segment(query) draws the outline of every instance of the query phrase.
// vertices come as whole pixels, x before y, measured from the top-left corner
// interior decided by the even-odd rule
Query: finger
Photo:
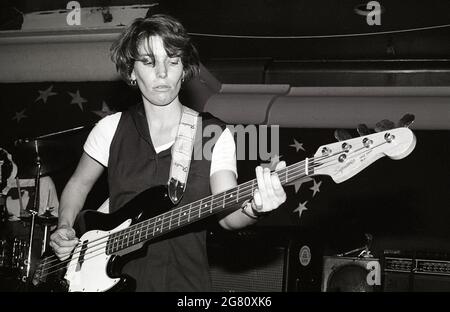
[[[57,233],[61,238],[69,240],[76,238],[76,234],[74,230],[71,228],[61,228]]]
[[[254,203],[258,211],[262,210],[263,204],[262,200],[261,195],[258,189],[256,189],[253,196]]]
[[[74,239],[68,240],[59,238],[52,241],[58,246],[63,247],[72,247],[77,245],[78,241],[78,239]]]
[[[285,168],[286,167],[286,163],[285,161],[281,161],[277,163],[275,170],[277,171]]]
[[[276,174],[274,174],[269,171],[265,171],[264,174],[264,179],[266,187],[267,194],[267,197],[273,199],[275,196],[272,183],[272,176],[276,176]]]
[[[277,198],[280,204],[284,202],[285,201],[287,196],[281,183],[278,176],[274,174],[273,176],[272,174],[272,184],[274,191],[275,195]]]
[[[261,166],[257,166],[259,167],[256,167],[256,175],[258,186],[259,191],[263,193],[264,193],[265,189],[264,175],[264,171],[262,167]]]
[[[56,250],[55,249],[55,253],[59,256],[66,256],[71,254],[69,253],[71,253],[73,249],[71,248],[65,247],[61,247]]]
[[[273,189],[272,183],[271,172],[268,170],[264,170],[265,193],[262,193],[263,205],[264,211],[269,211],[277,207],[277,199]]]

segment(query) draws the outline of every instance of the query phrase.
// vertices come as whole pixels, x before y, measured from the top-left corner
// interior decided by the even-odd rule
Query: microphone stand
[[[0,226],[1,224],[3,229],[3,226],[6,222],[8,217],[8,214],[6,208],[6,202],[5,197],[3,193],[3,177],[2,170],[4,162],[5,161],[0,160]]]
[[[30,277],[31,261],[32,248],[33,244],[34,232],[36,217],[39,211],[40,195],[40,179],[41,165],[37,140],[34,140],[35,149],[36,155],[36,165],[35,188],[35,193],[33,206],[32,210],[28,210],[31,214],[31,224],[29,242],[28,252],[28,256],[26,266],[26,276],[22,277],[22,281],[24,282],[28,281]]]

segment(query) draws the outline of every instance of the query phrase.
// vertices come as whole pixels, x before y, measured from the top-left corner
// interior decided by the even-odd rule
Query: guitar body
[[[132,252],[141,248],[144,243],[138,244],[113,254],[108,254],[106,241],[111,234],[125,229],[135,224],[153,217],[169,210],[174,207],[167,194],[166,186],[157,186],[141,193],[132,200],[115,212],[107,214],[92,210],[84,210],[78,216],[74,226],[81,242],[74,250],[64,276],[65,283],[61,283],[61,279],[57,277],[46,281],[46,289],[50,288],[54,291],[85,292],[96,292],[126,290],[132,287],[132,281],[129,277],[121,275],[121,269],[126,261],[134,257]],[[121,255],[126,255],[123,260]]]

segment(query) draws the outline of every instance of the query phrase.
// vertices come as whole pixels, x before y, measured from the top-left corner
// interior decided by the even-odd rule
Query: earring
[[[132,86],[136,86],[137,82],[135,79],[133,80],[134,79],[130,80],[130,85]]]

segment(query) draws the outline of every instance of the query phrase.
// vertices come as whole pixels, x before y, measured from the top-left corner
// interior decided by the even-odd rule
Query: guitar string
[[[286,180],[292,179],[292,177],[288,178],[287,178],[289,175],[294,176],[298,175],[298,171],[302,173],[304,172],[305,167],[300,167],[302,166],[304,161],[302,161],[287,167],[276,171],[277,174],[282,177],[284,174]],[[120,231],[112,233],[103,237],[102,237],[90,242],[91,243],[102,240],[103,239],[107,239],[106,244],[107,246],[108,244],[108,238],[114,234],[116,234],[120,232],[124,232],[128,231],[128,233],[121,234],[122,238],[127,236],[130,231],[131,233],[131,227]],[[148,225],[144,226],[148,228],[150,227],[154,227],[158,221],[156,220],[161,220],[161,217],[154,217],[149,220],[144,221],[133,226],[135,227],[139,224],[142,229],[144,223],[147,221]],[[169,226],[171,223],[173,213],[171,216],[164,216],[162,217],[161,226],[162,226],[160,231],[159,231],[158,235],[152,234],[152,238],[151,239],[159,236],[163,234],[167,233],[167,231],[163,233],[162,232],[162,228],[164,228],[165,220],[167,218],[169,218]],[[212,208],[213,210],[218,208],[217,207],[222,207],[230,205],[230,204],[225,201],[233,197],[229,197],[227,198],[224,196],[230,195],[231,191],[228,195],[224,192],[220,194],[219,198],[221,200],[225,203],[223,205],[219,204],[215,207],[217,208]],[[245,187],[241,187],[244,189],[250,187],[252,190],[253,186],[253,182],[256,180],[254,179],[255,180],[248,181],[240,185],[238,189],[237,191],[240,191],[240,186],[243,186]],[[345,151],[341,151],[327,156],[323,156],[315,157],[318,159],[320,158],[325,159],[333,157],[339,154],[345,153]],[[191,206],[191,208],[187,209],[192,212],[193,204],[197,202],[200,202],[205,199],[201,199],[189,204],[179,208],[176,209],[180,210],[180,213],[183,207]],[[313,164],[312,168],[316,168],[324,165],[322,164],[318,164],[315,162],[315,158],[310,158],[312,159],[309,159]],[[102,241],[93,246],[87,246],[84,250],[84,251],[88,250],[105,243],[105,241]],[[85,252],[84,256],[91,254],[96,251],[101,250],[103,250],[103,246],[100,247],[94,250],[88,251],[90,252]],[[356,152],[362,150],[366,151],[368,149],[364,147],[361,148],[353,151],[351,155],[353,156],[351,157],[357,157],[358,155],[355,156]],[[71,261],[79,258],[79,256],[77,257],[73,257],[74,253],[71,258],[70,260],[65,260],[64,263],[62,262],[58,264],[62,264],[61,265]],[[194,208],[195,214],[198,210],[199,211],[199,215],[201,214],[201,210],[206,207],[202,208],[200,204],[200,206]],[[48,272],[47,274],[43,275],[43,277],[52,273],[59,270],[64,269],[64,267],[57,270]],[[376,146],[371,147],[371,150],[372,149],[381,145],[385,144],[387,142],[382,142],[382,143]],[[202,219],[207,216],[203,216],[201,219],[199,216],[199,218],[195,220],[197,221]],[[92,258],[92,255],[91,257],[84,259],[84,261],[86,261]],[[189,213],[189,215],[187,219],[189,220],[192,213]],[[82,248],[76,253],[80,253],[83,251]],[[155,222],[151,222],[149,223],[148,221],[152,220],[153,218]],[[293,180],[295,180],[302,177],[300,176],[301,177],[297,177]],[[247,185],[245,186],[243,185],[252,183],[252,185]],[[231,202],[231,203],[235,202],[234,198]],[[247,192],[249,191],[247,190],[242,192],[242,193]],[[128,248],[128,247],[123,248],[122,246],[122,250]],[[46,268],[48,269],[55,266],[53,266]],[[282,171],[286,171],[285,173],[281,173]],[[173,230],[179,228],[179,226],[175,228]],[[169,228],[170,232],[173,228]],[[245,198],[246,195],[241,196]],[[187,220],[185,219],[182,221],[184,222]],[[133,244],[135,244],[134,239],[133,240]],[[214,204],[210,205],[214,207]],[[164,213],[164,215],[165,215],[169,213]],[[136,235],[137,234],[132,235],[135,237]],[[52,257],[48,257],[46,258],[50,258]],[[287,180],[286,182],[283,183],[287,183]],[[102,253],[99,254],[103,254],[103,251]],[[291,170],[291,172],[288,171]],[[210,199],[213,200],[213,198]],[[296,168],[294,169],[291,168]]]
[[[73,252],[72,258],[67,260],[63,260],[64,263],[60,262],[53,266],[48,267],[48,265],[53,261],[47,262],[46,261],[47,266],[44,268],[47,270],[56,266],[69,262],[73,259],[77,259],[80,257],[74,257],[73,255],[78,254],[89,249],[91,249],[98,246],[102,244],[108,243],[108,238],[112,235],[120,232],[119,230],[118,232],[112,233],[109,235],[104,236],[96,239],[96,240],[89,242],[87,247],[83,250],[82,248],[74,253]],[[231,203],[227,202],[230,198],[223,197],[226,196],[225,191],[222,195],[217,198],[217,202],[215,202],[211,205],[216,207],[211,208],[214,210],[224,205],[217,203],[222,200],[222,203],[225,199],[225,206],[227,206]],[[254,187],[251,185],[246,185],[246,186],[239,189],[243,195],[242,197],[243,197],[247,196],[246,192],[247,194],[250,190],[250,194],[252,193],[251,190]],[[288,176],[296,176],[298,171],[302,172],[304,172],[304,168],[301,168],[298,170],[299,168],[297,168],[291,172],[289,172]],[[86,253],[83,255],[85,256],[91,253],[104,248],[103,246],[99,247],[99,248]],[[180,218],[180,223],[186,221],[190,217],[186,218],[182,214],[183,219]],[[57,261],[59,261],[59,259],[54,255],[46,258],[45,259],[53,258]],[[196,212],[203,209],[205,207],[198,206],[200,207],[196,207],[195,212]],[[148,223],[147,228],[151,226],[156,224],[156,222],[146,223]],[[252,180],[245,183],[241,184],[242,187],[245,184],[249,184],[254,181]],[[194,204],[195,202],[187,205],[179,208],[181,208],[186,207]],[[47,275],[56,271],[52,271],[45,274]],[[91,244],[94,242],[98,242],[97,244],[93,245]],[[245,189],[250,187],[251,189],[249,190],[245,190]],[[152,234],[153,238],[158,236]],[[146,220],[141,223],[144,223],[150,220]],[[121,234],[122,237],[126,235],[127,234]],[[233,198],[232,202],[236,201]],[[167,218],[165,217],[164,217],[164,221]],[[298,163],[294,165],[298,165],[300,163]],[[130,228],[128,228],[124,230],[128,230]],[[196,201],[196,202],[200,202],[201,201]],[[181,209],[177,209],[180,210],[181,213]],[[175,229],[179,227],[174,228]],[[154,219],[156,218],[151,218]],[[105,241],[106,238],[106,243]]]
[[[83,245],[79,250],[72,254],[72,258],[64,261],[71,261],[71,259],[76,259],[82,256],[74,257],[74,255],[84,252],[86,253],[83,255],[90,254],[85,252],[86,250],[91,249],[97,246],[105,243],[104,239],[117,239],[118,236],[122,242],[124,238],[130,240],[127,236],[131,232],[135,232],[137,227],[140,227],[142,231],[144,227],[145,228],[154,228],[156,224],[160,221],[161,230],[156,230],[160,232],[155,235],[155,228],[152,234],[152,238],[157,237],[162,234],[162,227],[163,229],[167,222],[171,225],[173,217],[173,211],[177,209],[173,209],[169,217],[169,213],[165,213],[161,220],[161,217],[157,218],[155,217],[120,231],[115,232],[105,236],[101,237],[89,242],[87,246],[83,248]],[[282,178],[283,174],[287,180],[291,180],[293,176],[295,179],[299,179],[297,171],[304,172],[304,167],[302,167],[304,161],[293,164],[293,165],[276,171]],[[227,200],[232,199],[231,203],[235,201],[232,197],[224,198],[234,192],[227,193],[229,194],[224,193],[215,195],[220,195],[217,199],[212,198],[212,200],[217,200],[217,203],[211,204],[211,210],[217,209],[217,207],[224,206],[229,206],[231,204]],[[187,208],[190,212],[187,218],[189,223],[190,216],[198,211],[200,215],[204,207],[196,205],[195,209],[192,209],[195,203],[205,201],[205,199],[201,199],[196,201],[192,203],[179,208],[180,212],[182,211],[183,207],[191,206],[191,208]],[[252,188],[255,180],[251,180],[244,183],[239,186],[238,190],[243,195],[240,197],[244,197],[248,195],[244,189],[249,187]],[[51,262],[59,262],[59,259],[54,255],[46,258],[48,266]],[[179,223],[184,223],[186,220],[185,213],[180,215],[179,213],[175,213],[179,215]],[[331,158],[334,154],[327,156],[322,156],[316,157],[316,159],[320,159]],[[314,163],[315,158],[314,158],[310,158],[311,162],[316,166],[314,167],[321,166]],[[116,237],[112,238],[114,234],[121,233],[119,232],[124,232]],[[131,234],[133,238],[133,244],[137,234],[136,234]],[[219,199],[223,203],[225,200],[225,205],[218,203]],[[51,258],[55,259],[51,261],[47,261]],[[99,242],[94,245],[91,244],[95,242]],[[122,243],[122,249],[124,249],[123,246],[123,242]],[[173,229],[176,229],[180,226],[178,226]],[[282,173],[283,170],[287,172]],[[90,251],[93,252],[98,249]],[[335,154],[343,153],[339,152]],[[169,228],[170,231],[173,228]],[[100,249],[104,249],[101,246]],[[51,266],[47,268],[54,267]]]
[[[85,254],[86,255],[92,255],[83,260],[86,261],[98,255],[104,255],[103,249],[104,247],[102,246]],[[47,274],[42,274],[41,278],[42,277],[44,277],[52,273],[65,268],[65,266],[63,266],[63,267],[56,270],[47,272]],[[94,255],[91,254],[97,251],[98,251],[101,250],[102,252],[98,254]],[[162,234],[161,232],[157,234],[159,235],[154,235],[154,237],[156,237]],[[77,259],[77,258],[72,257],[69,261]],[[72,264],[66,267],[70,267],[71,265],[75,265],[77,264],[76,262]],[[92,249],[92,246],[89,247],[87,247]],[[218,208],[220,206],[219,204]],[[97,246],[99,245],[98,243]],[[49,269],[48,267],[47,270]],[[104,241],[103,243],[105,243]],[[234,200],[233,201],[234,203]],[[201,207],[200,208],[201,210]]]
[[[47,266],[46,269],[50,269],[56,265],[47,267],[52,262],[56,261],[60,262],[57,265],[64,264],[74,259],[80,258],[80,256],[74,257],[75,254],[80,254],[84,251],[84,256],[103,248],[102,246],[94,250],[91,248],[93,248],[105,243],[104,240],[109,238],[115,234],[122,232],[125,232],[118,236],[122,240],[131,232],[132,226],[123,230],[112,233],[103,237],[101,237],[89,242],[85,248],[81,247],[77,252],[73,253],[71,259],[64,260],[65,263],[61,263],[58,258],[54,255],[46,258],[47,259],[52,258],[56,258],[52,261],[46,261]],[[284,174],[286,180],[290,180],[294,176],[296,180],[301,177],[297,176],[299,172],[303,173],[305,168],[302,166],[304,161],[302,161],[289,166],[285,168],[276,171],[281,178]],[[163,229],[167,221],[171,224],[172,221],[173,211],[169,217],[167,213],[162,217],[162,222],[160,217],[158,218],[154,217],[149,220],[146,220],[134,226],[135,227],[139,225],[142,231],[144,227],[144,223],[148,223],[145,227],[148,228],[154,227],[159,220]],[[219,198],[212,198],[212,200],[216,200],[217,203],[212,204],[212,210],[217,209],[217,207],[228,206],[231,204],[227,200],[232,199],[231,203],[235,201],[232,197],[224,198],[233,192],[228,193],[224,192],[224,193],[214,195]],[[179,208],[172,210],[180,210],[180,213],[184,207],[192,206],[187,210],[191,211],[187,219],[189,221],[192,211],[196,214],[198,210],[199,216],[204,207],[198,206],[198,205],[192,210],[194,204],[200,202],[204,201],[206,199],[201,199]],[[238,191],[241,191],[243,197],[247,196],[248,190],[244,190],[249,187],[253,189],[253,184],[257,180],[252,180],[244,183],[240,185]],[[330,158],[337,154],[342,153],[343,152],[339,152],[326,156],[321,156],[314,158],[309,159],[313,165],[311,168],[321,166],[314,161],[317,159],[323,159]],[[184,223],[186,221],[185,214],[181,214],[183,215],[179,215],[180,223]],[[154,232],[151,238],[157,237],[163,234],[161,230],[156,236]],[[225,205],[220,204],[218,201],[224,202],[225,200]],[[85,250],[91,249],[91,251],[86,253]],[[93,242],[99,242],[93,246],[92,244]],[[283,175],[282,171],[286,171]],[[132,236],[136,237],[136,234],[132,235]],[[173,229],[176,229],[180,226],[178,226]],[[106,242],[108,245],[108,239]],[[169,218],[169,220],[165,219]],[[199,220],[203,218],[199,218]],[[168,229],[171,230],[172,228]]]
[[[72,259],[76,259],[75,255],[87,250],[87,249],[91,249],[106,242],[106,244],[108,239],[115,234],[119,233],[121,231],[118,231],[101,237],[89,242],[87,247],[83,248],[83,247],[72,254]],[[226,201],[231,198],[226,198],[224,193],[220,196],[214,199],[212,206],[212,210],[216,210],[218,207],[222,207],[222,203],[221,205],[220,202],[224,202],[224,199],[227,207],[230,203]],[[239,189],[242,198],[243,197],[248,196],[251,192],[253,186],[246,182],[247,185],[243,187],[243,183]],[[194,204],[195,202],[190,204],[179,208],[180,211],[175,214],[175,215],[179,214],[180,224],[185,224],[183,223],[191,217],[188,216],[187,218],[185,214],[181,214],[183,207],[187,207]],[[150,220],[146,220],[141,223],[141,229],[143,227],[149,228],[155,225],[157,221],[153,220],[152,222],[147,222]],[[45,258],[47,260],[46,264],[47,264],[47,269],[52,268],[48,266],[52,261],[48,261],[49,258],[55,258],[55,262],[60,260],[54,255],[53,256]],[[191,216],[193,210],[195,213],[200,210],[203,210],[205,207],[200,206],[199,208],[197,205],[195,210],[191,208]],[[168,216],[163,218],[163,222],[161,222],[162,225],[166,224],[167,218],[171,218]],[[127,234],[122,234],[118,236],[121,240]],[[95,241],[98,244],[92,245]],[[293,174],[291,173],[289,174],[295,176],[295,172]],[[142,226],[144,223],[148,223],[144,226]],[[68,262],[71,260],[62,260]],[[247,182],[252,182],[251,180]],[[234,202],[234,198],[233,200],[232,202]],[[128,228],[124,230],[128,230]],[[85,253],[85,255],[87,254],[89,253]],[[294,170],[297,171],[299,170]],[[172,209],[175,210],[177,209]],[[155,219],[158,220],[160,219]]]

